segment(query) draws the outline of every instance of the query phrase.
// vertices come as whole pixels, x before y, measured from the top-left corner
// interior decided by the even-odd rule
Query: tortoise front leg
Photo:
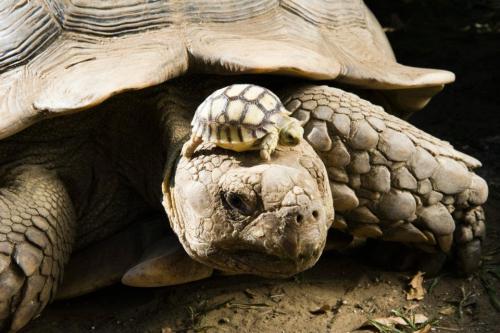
[[[383,111],[381,107],[373,105],[353,94],[325,86],[310,86],[296,89],[283,98],[287,107],[305,128],[305,137],[318,153],[327,167],[336,212],[334,226],[361,238],[376,238],[409,244],[431,253],[441,252],[455,254],[461,269],[467,273],[476,269],[480,261],[481,245],[484,235],[484,214],[481,205],[486,201],[488,192],[486,182],[470,171],[481,164],[471,157],[454,150],[452,146],[419,130],[410,124]],[[456,251],[451,251],[454,242]]]
[[[275,150],[277,146],[279,139],[279,134],[273,131],[264,136],[260,145],[260,155],[262,159],[267,161],[271,160],[271,156]]]
[[[75,216],[73,206],[63,184],[54,173],[38,166],[16,168],[0,180],[0,330],[16,331],[23,327],[28,321],[38,314],[55,295],[57,287],[62,279],[64,266],[70,255],[74,238]]]
[[[191,135],[190,139],[184,144],[182,148],[181,155],[186,157],[187,158],[191,158],[198,146],[203,142],[202,137],[197,136],[195,135]]]

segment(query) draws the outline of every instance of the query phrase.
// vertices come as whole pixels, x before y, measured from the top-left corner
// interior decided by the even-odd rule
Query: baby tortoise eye
[[[223,195],[223,197],[228,206],[233,209],[238,211],[239,212],[243,215],[251,215],[254,213],[254,209],[245,199],[245,198],[238,194],[233,192],[228,192]]]
[[[289,144],[293,145],[297,145],[299,143],[300,139],[296,136],[292,134],[287,134],[286,136],[286,140],[287,140]]]

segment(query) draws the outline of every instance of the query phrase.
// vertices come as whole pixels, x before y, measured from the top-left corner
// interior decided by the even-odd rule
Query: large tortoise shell
[[[446,83],[453,81],[453,74],[446,71],[409,67],[398,64],[382,29],[370,11],[361,0],[187,0],[183,1],[163,0],[5,0],[0,2],[0,140],[40,120],[89,108],[120,92],[152,86],[183,74],[188,70],[224,74],[247,73],[272,73],[292,75],[317,80],[335,80],[363,87],[404,91],[417,89],[410,102],[418,107]]]

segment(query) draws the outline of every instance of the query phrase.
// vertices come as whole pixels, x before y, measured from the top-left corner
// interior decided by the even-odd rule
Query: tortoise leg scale
[[[62,279],[64,266],[69,258],[74,238],[75,216],[73,206],[63,184],[54,173],[38,166],[15,168],[0,180],[0,331],[17,331],[42,311],[48,302],[54,298],[57,288]]]

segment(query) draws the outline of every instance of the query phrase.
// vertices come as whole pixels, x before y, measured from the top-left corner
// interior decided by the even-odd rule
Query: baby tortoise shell
[[[184,145],[182,154],[189,158],[203,141],[212,143],[222,148],[239,152],[251,150],[260,150],[261,157],[266,160],[270,160],[271,155],[279,143],[283,145],[297,145],[303,135],[303,129],[300,124],[295,118],[289,117],[290,113],[285,108],[277,96],[266,88],[250,84],[235,84],[216,91],[209,96],[205,100],[197,109],[192,122],[192,134],[190,140]]]

